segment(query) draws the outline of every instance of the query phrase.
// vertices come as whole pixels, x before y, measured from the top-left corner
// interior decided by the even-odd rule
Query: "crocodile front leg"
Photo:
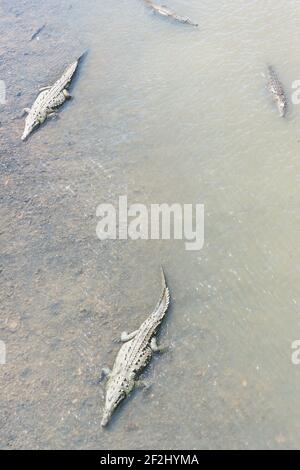
[[[108,379],[112,371],[111,370],[109,367],[105,366],[106,367],[103,367],[100,373],[99,381],[101,382],[102,381],[105,379]]]
[[[51,110],[48,115],[48,117],[57,119],[59,118],[59,114],[56,112],[52,110]]]
[[[22,113],[21,113],[17,116],[15,117],[18,119],[20,119],[24,117],[25,115],[30,113],[31,109],[29,108],[23,108]]]
[[[135,387],[138,389],[143,389],[144,391],[148,391],[152,386],[153,385],[152,382],[149,382],[141,379],[137,379],[135,382]]]

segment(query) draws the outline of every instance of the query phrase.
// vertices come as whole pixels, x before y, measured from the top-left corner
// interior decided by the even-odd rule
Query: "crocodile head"
[[[25,128],[22,137],[21,136],[22,141],[26,140],[26,139],[33,131],[39,124],[39,122],[38,121],[33,119],[30,115],[28,115],[25,121]]]
[[[287,102],[282,97],[278,97],[277,101],[277,105],[279,112],[280,117],[285,117],[287,110]]]
[[[198,24],[193,22],[189,17],[185,16],[183,17],[182,18],[182,23],[183,23],[196,27],[200,26]]]
[[[287,110],[287,106],[285,102],[280,102],[279,105],[279,112],[281,117],[285,117]]]
[[[124,390],[117,388],[119,389],[112,389],[108,388],[106,396],[105,406],[104,408],[103,417],[101,422],[101,426],[106,426],[110,420],[112,415],[114,411],[121,402],[126,396],[126,394]]]

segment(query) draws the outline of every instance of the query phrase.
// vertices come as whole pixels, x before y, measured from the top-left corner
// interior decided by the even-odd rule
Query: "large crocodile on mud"
[[[55,109],[61,106],[65,101],[71,97],[67,89],[70,84],[81,58],[79,58],[67,68],[59,80],[56,81],[53,85],[41,88],[40,93],[33,104],[31,108],[25,108],[24,111],[28,114],[25,121],[25,128],[21,139],[24,140],[40,125],[49,117],[56,115]]]
[[[279,80],[277,74],[272,66],[268,66],[268,76],[267,87],[271,94],[275,103],[276,103],[278,109],[281,117],[285,117],[287,111],[288,105],[288,101],[282,84]]]
[[[114,411],[117,407],[130,393],[138,383],[137,377],[151,360],[153,353],[159,351],[159,347],[157,345],[155,336],[169,306],[170,296],[163,270],[162,271],[162,281],[163,287],[161,296],[153,312],[142,324],[139,329],[129,334],[123,332],[121,336],[121,341],[124,342],[118,353],[112,370],[105,368],[102,371],[108,378],[106,385],[106,396],[102,422],[101,425],[106,427]]]
[[[189,17],[185,16],[181,16],[177,14],[164,5],[157,5],[152,2],[152,0],[145,0],[145,3],[151,8],[153,12],[158,14],[161,16],[167,17],[172,19],[178,22],[186,24],[197,27],[198,25],[199,24],[193,22]]]

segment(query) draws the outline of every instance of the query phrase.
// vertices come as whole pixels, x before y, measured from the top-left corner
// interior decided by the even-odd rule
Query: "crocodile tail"
[[[78,72],[78,68],[81,62],[86,55],[87,53],[87,51],[85,51],[77,60],[68,66],[64,73],[65,73],[68,83],[65,85],[67,86],[70,84],[71,80],[75,80],[76,75]]]
[[[169,289],[167,286],[166,280],[164,272],[163,267],[161,267],[162,285],[163,287],[161,295],[159,300],[153,312],[153,315],[159,320],[161,320],[164,316],[168,308],[170,301],[170,294]]]
[[[272,65],[268,65],[268,69],[269,75],[271,78],[275,78],[277,77],[274,67]]]
[[[86,50],[81,54],[77,60],[78,63],[82,61],[87,55],[88,53],[88,49]]]
[[[162,265],[161,268],[161,273],[162,283],[163,289],[167,288],[167,286],[165,274],[163,267]]]

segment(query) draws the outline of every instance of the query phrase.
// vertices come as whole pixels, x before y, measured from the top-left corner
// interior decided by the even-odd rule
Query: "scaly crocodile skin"
[[[133,389],[136,383],[136,379],[152,358],[153,352],[157,349],[152,346],[153,339],[164,317],[169,305],[170,297],[169,290],[166,284],[164,273],[162,272],[163,290],[160,298],[153,312],[142,324],[138,330],[130,335],[128,340],[123,344],[118,353],[112,370],[109,374],[106,386],[106,398],[102,422],[102,426],[106,426],[115,410],[119,404]]]
[[[22,140],[25,140],[33,131],[35,129],[46,120],[49,115],[54,114],[54,110],[63,104],[68,96],[67,89],[77,68],[80,59],[69,66],[65,71],[61,78],[55,82],[53,86],[47,87],[41,91],[31,108],[27,110],[28,114],[25,121],[25,128],[22,136]]]

